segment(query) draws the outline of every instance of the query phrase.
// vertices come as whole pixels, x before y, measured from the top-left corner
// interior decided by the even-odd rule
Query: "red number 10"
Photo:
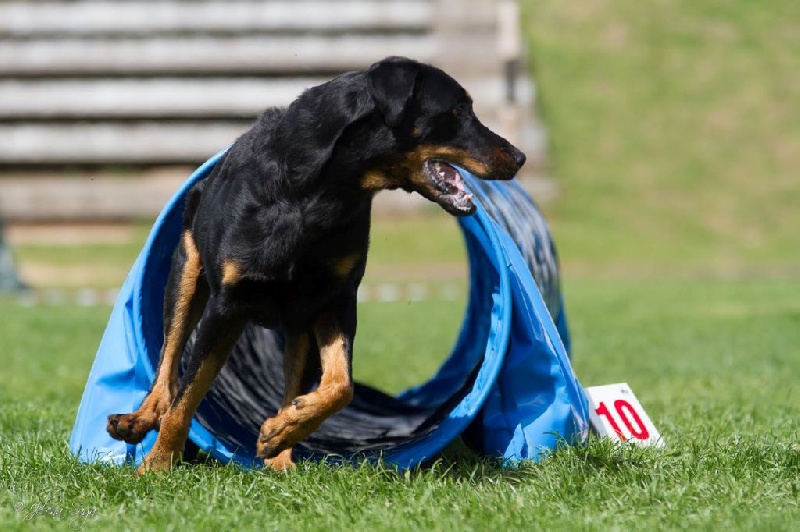
[[[634,408],[630,403],[622,399],[614,400],[614,409],[632,436],[633,437],[640,440],[647,440],[650,436],[647,428]],[[604,402],[601,402],[595,412],[601,416],[605,416],[620,439],[626,439],[617,422]]]

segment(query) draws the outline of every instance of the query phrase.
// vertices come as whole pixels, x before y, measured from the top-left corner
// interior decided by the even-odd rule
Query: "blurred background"
[[[155,215],[193,168],[236,138],[264,107],[287,104],[305,88],[388,55],[405,55],[442,66],[471,91],[481,119],[522,147],[530,156],[522,180],[543,208],[554,232],[567,279],[766,278],[796,276],[800,267],[800,190],[795,179],[800,162],[800,6],[797,2],[592,0],[587,2],[474,0],[220,1],[87,1],[0,2],[0,219],[4,224],[0,254],[1,286],[13,287],[15,276],[34,289],[77,291],[118,287],[139,250]],[[368,281],[373,298],[461,297],[466,271],[461,241],[454,223],[434,207],[402,193],[382,193],[379,198]],[[87,303],[107,296],[80,292]]]
[[[489,509],[486,523],[510,522],[514,528],[560,528],[654,529],[797,530],[800,415],[800,185],[800,0],[462,0],[6,1],[0,2],[0,380],[0,386],[0,493],[0,529],[13,508],[45,508],[50,517],[98,514],[97,528],[117,527],[121,516],[156,523],[228,523],[247,513],[260,524],[285,514],[289,528],[303,527],[302,514],[360,528],[472,528],[481,508],[507,507],[503,515]],[[293,479],[283,487],[300,497],[274,499],[280,483],[258,498],[248,489],[233,516],[229,499],[204,493],[184,475],[163,491],[93,469],[75,469],[64,444],[114,297],[161,207],[197,165],[233,141],[265,106],[288,104],[303,88],[396,53],[443,66],[472,92],[480,118],[528,152],[523,182],[544,211],[558,245],[576,372],[584,386],[628,382],[667,442],[667,453],[640,454],[594,445],[503,477],[453,457],[432,468],[435,484],[421,484],[427,473],[387,487],[370,481],[359,467],[353,483],[336,475],[349,496],[308,500]],[[457,223],[438,208],[400,192],[379,194],[353,364],[356,379],[393,393],[430,378],[461,328],[468,273]],[[3,296],[22,282],[33,289]],[[173,503],[202,500],[202,509]]]
[[[4,287],[28,285],[28,297],[56,300],[77,298],[81,302],[113,300],[113,288],[119,286],[143,242],[154,217],[195,167],[232,142],[265,107],[288,105],[303,89],[318,84],[344,71],[362,69],[389,55],[401,55],[432,63],[447,70],[471,92],[483,122],[524,148],[531,162],[521,178],[547,195],[551,187],[536,177],[545,156],[544,134],[533,113],[533,83],[524,71],[519,4],[508,0],[410,0],[136,1],[88,1],[0,2],[0,217],[5,223],[5,239],[15,258],[15,269],[6,248]],[[371,261],[372,299],[460,298],[466,273],[462,245],[454,223],[418,197],[387,192],[378,198],[375,249]],[[432,236],[424,241],[416,238],[423,230]]]
[[[798,183],[800,152],[800,2],[773,0],[761,2],[713,0],[698,2],[679,0],[644,2],[622,0],[575,2],[539,0],[524,2],[524,32],[534,77],[538,86],[538,106],[550,133],[548,151],[560,189],[559,198],[547,206],[566,267],[574,275],[629,277],[717,277],[746,279],[756,277],[798,277],[800,262],[800,187]]]

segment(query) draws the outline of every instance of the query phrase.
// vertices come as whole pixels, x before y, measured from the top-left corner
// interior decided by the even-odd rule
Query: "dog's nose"
[[[526,159],[526,155],[515,147],[512,147],[511,152],[512,157],[516,165],[520,167],[525,163]]]

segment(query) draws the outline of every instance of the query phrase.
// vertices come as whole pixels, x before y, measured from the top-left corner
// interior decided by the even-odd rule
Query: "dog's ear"
[[[373,99],[377,109],[383,114],[385,123],[390,127],[396,127],[402,122],[408,104],[413,94],[419,70],[419,64],[409,59],[398,57],[391,57],[372,65],[367,72],[367,84],[369,92]]]
[[[283,112],[275,130],[274,137],[292,179],[304,179],[318,175],[333,154],[335,147],[349,127],[376,111],[376,105],[365,87],[363,73],[350,72],[339,76],[328,82],[307,89]]]

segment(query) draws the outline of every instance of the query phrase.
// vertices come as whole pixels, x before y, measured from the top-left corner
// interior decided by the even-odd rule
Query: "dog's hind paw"
[[[109,435],[115,439],[124,441],[130,444],[137,444],[141,442],[149,431],[156,428],[156,423],[145,419],[135,413],[129,414],[115,414],[109,415],[106,429]]]
[[[278,455],[273,458],[264,459],[264,467],[276,471],[284,471],[294,469],[295,464],[292,458],[292,448],[282,450]]]
[[[294,419],[287,421],[284,419],[288,416],[280,416],[268,419],[262,426],[257,443],[257,456],[263,459],[273,459],[283,454],[318,427],[309,423],[303,424]]]
[[[278,431],[274,430],[265,434],[262,428],[262,433],[257,442],[257,456],[263,459],[268,460],[276,457],[292,443],[289,442],[278,433]]]
[[[135,476],[140,477],[148,473],[162,473],[169,472],[176,463],[181,459],[182,453],[177,451],[173,452],[161,452],[157,449],[153,449],[145,458],[136,470]]]

